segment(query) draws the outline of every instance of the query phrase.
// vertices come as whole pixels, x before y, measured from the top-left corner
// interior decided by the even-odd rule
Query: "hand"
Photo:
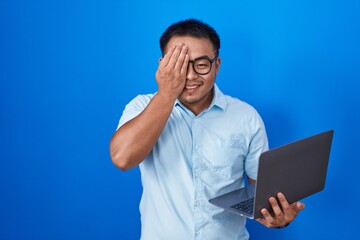
[[[284,226],[288,224],[294,220],[299,212],[305,208],[305,204],[300,202],[296,202],[289,205],[285,197],[282,193],[278,193],[277,196],[280,202],[281,206],[282,207],[279,206],[277,201],[274,197],[270,197],[269,201],[271,205],[273,210],[273,214],[270,214],[266,208],[262,209],[261,212],[265,218],[261,218],[255,219],[259,222],[265,226],[269,228],[280,227]]]
[[[160,61],[156,74],[156,78],[158,86],[158,94],[164,95],[172,100],[174,100],[180,95],[183,90],[185,86],[186,78],[186,74],[189,62],[189,56],[187,55],[188,47],[182,44],[178,46],[175,46],[166,53],[164,57]]]

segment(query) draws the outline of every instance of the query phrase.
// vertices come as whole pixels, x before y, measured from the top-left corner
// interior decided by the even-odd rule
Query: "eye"
[[[196,68],[200,69],[204,69],[209,68],[210,64],[210,62],[206,59],[200,59],[195,62],[196,64],[195,63]]]

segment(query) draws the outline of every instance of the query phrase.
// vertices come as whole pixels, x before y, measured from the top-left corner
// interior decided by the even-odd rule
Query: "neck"
[[[180,102],[196,116],[200,114],[202,112],[209,107],[213,99],[214,95],[214,88],[212,88],[208,93],[199,100],[195,102],[188,102],[184,101],[181,99],[179,99]]]

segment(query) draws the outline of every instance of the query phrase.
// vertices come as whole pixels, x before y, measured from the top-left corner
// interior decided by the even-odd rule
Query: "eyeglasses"
[[[211,70],[212,67],[212,63],[218,58],[218,55],[217,55],[212,59],[210,59],[210,58],[206,56],[200,57],[196,59],[188,61],[190,62],[188,63],[192,63],[193,69],[196,73],[200,75],[204,75],[208,74]]]

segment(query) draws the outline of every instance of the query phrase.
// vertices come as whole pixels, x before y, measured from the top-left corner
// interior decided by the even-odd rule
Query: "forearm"
[[[251,184],[255,184],[256,182],[257,181],[249,177],[248,178],[248,183]]]
[[[176,99],[181,93],[185,87],[186,75],[189,59],[187,54],[188,48],[183,43],[179,46],[175,46],[170,50],[165,55],[159,62],[159,66],[156,74],[156,78],[158,85],[158,92],[153,98],[147,106],[138,116],[121,126],[113,136],[110,143],[110,152],[113,163],[121,169],[126,170],[134,167],[141,163],[153,148],[165,126],[166,123],[171,113]]]
[[[125,124],[118,129],[113,136],[110,142],[110,153],[113,163],[122,170],[127,170],[140,164],[153,148],[165,126],[170,115],[175,101],[175,99],[170,99],[160,94],[156,94],[145,109],[136,117]]]

